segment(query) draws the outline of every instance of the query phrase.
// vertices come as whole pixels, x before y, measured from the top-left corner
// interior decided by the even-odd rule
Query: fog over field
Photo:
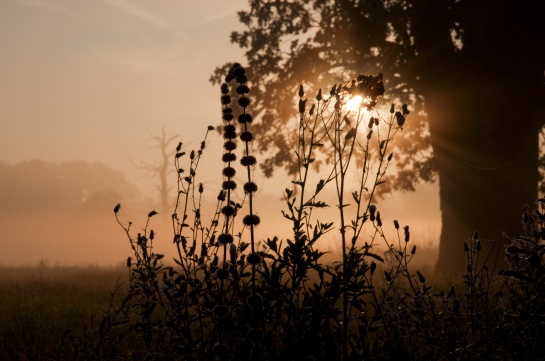
[[[208,80],[215,67],[228,61],[244,62],[243,51],[229,41],[229,32],[241,28],[235,12],[248,6],[245,0],[193,2],[162,1],[160,6],[140,1],[106,0],[87,2],[7,0],[0,3],[0,126],[0,265],[36,264],[44,259],[53,264],[90,264],[109,265],[122,263],[131,251],[123,231],[115,221],[112,207],[121,202],[120,220],[133,223],[132,230],[136,233],[143,227],[147,213],[155,208],[160,214],[152,220],[152,227],[158,230],[157,249],[169,255],[173,250],[169,219],[172,209],[163,209],[156,187],[159,178],[142,170],[142,165],[158,165],[162,159],[153,139],[164,130],[167,137],[173,137],[172,147],[180,141],[189,149],[198,147],[208,125],[217,125],[221,123],[219,92]],[[378,205],[386,223],[398,219],[402,225],[410,224],[415,241],[424,246],[436,246],[441,227],[437,185],[419,185],[415,193],[397,193],[386,196]],[[273,179],[266,179],[256,170],[256,181],[260,187],[255,204],[263,221],[257,230],[259,238],[289,237],[289,226],[280,213],[282,192],[290,183],[290,179],[279,172]],[[209,138],[200,170],[205,189],[205,202],[212,203],[221,188],[221,137],[214,131]],[[334,250],[337,230],[329,234],[332,243],[327,246]],[[331,217],[334,208],[322,212],[323,222]],[[173,187],[176,176],[173,167],[170,180]],[[299,84],[293,84],[294,95]]]

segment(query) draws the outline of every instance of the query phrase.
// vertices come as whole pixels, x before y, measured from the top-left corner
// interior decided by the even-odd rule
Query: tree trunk
[[[439,177],[442,224],[437,270],[442,273],[452,274],[465,272],[466,259],[463,243],[477,230],[484,247],[480,258],[485,258],[493,245],[484,241],[498,239],[504,234],[509,236],[520,232],[520,221],[524,205],[536,200],[538,184],[538,129],[543,122],[544,76],[545,49],[540,45],[545,36],[537,18],[544,6],[536,1],[533,8],[508,1],[467,1],[462,3],[465,11],[460,16],[461,25],[464,30],[461,50],[454,51],[450,35],[453,24],[449,22],[448,5],[446,1],[423,0],[415,3],[416,23],[414,27],[418,51],[416,69],[421,75],[421,92],[424,96],[435,160]],[[503,264],[503,249],[496,260]],[[492,265],[497,256],[492,255],[488,265]]]

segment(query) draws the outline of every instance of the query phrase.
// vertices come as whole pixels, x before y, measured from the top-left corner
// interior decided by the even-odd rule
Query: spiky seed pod
[[[236,182],[235,182],[231,180],[227,180],[222,183],[222,189],[227,190],[233,190],[237,188]]]
[[[239,123],[243,124],[248,123],[252,123],[253,119],[253,118],[250,114],[246,113],[245,113],[238,115],[238,119]]]
[[[236,149],[236,143],[232,141],[228,141],[224,143],[224,149],[228,151],[232,151]]]
[[[258,187],[256,183],[252,182],[246,182],[243,187],[246,194],[247,193],[252,193],[257,191]]]
[[[382,222],[380,214],[380,212],[377,212],[376,217],[377,225],[378,227],[382,227]]]
[[[226,192],[224,190],[220,190],[220,191],[217,198],[219,202],[220,201],[221,202],[225,201],[225,196]]]
[[[234,132],[236,131],[236,127],[234,125],[230,124],[224,126],[224,132]]]
[[[240,138],[242,141],[247,142],[251,142],[253,139],[253,135],[252,133],[248,131],[245,131],[241,133]]]
[[[203,185],[204,184],[200,183],[199,184],[198,192],[201,193],[203,193],[203,189],[204,191],[203,186]]]
[[[213,313],[216,318],[220,319],[228,315],[228,308],[224,305],[216,305],[213,309]],[[224,269],[219,269],[222,270]]]
[[[407,225],[405,226],[404,227],[404,232],[405,238],[405,242],[409,242],[410,238],[410,233],[409,226]]]
[[[223,280],[227,279],[229,276],[229,271],[225,268],[219,268],[216,272],[216,277],[217,275],[218,279]]]
[[[298,95],[301,99],[304,95],[304,92],[303,85],[301,84],[298,91]]]
[[[232,244],[234,239],[232,235],[227,233],[223,233],[218,236],[218,242],[223,245],[230,244]]]
[[[234,207],[230,205],[227,205],[222,208],[222,214],[227,215],[225,216],[230,216],[234,215],[235,211]]]
[[[231,102],[231,97],[228,95],[222,95],[221,98],[221,104],[225,105],[229,105]]]
[[[236,174],[236,170],[232,167],[225,167],[224,169],[223,167],[222,173],[225,177],[232,178]]]
[[[367,139],[371,139],[373,132],[373,131],[374,130],[370,129],[367,135]]]
[[[238,99],[238,103],[241,107],[245,108],[249,106],[251,102],[249,98],[245,97],[242,97]]]
[[[391,115],[392,114],[395,112],[395,108],[394,104],[391,104],[390,111]]]
[[[243,166],[251,166],[256,164],[256,159],[254,156],[250,155],[246,156],[243,156],[240,161]]]
[[[416,252],[416,247],[417,249],[416,245],[414,245],[411,251],[411,253],[413,256]]]
[[[222,83],[220,87],[222,95],[223,94],[228,94],[229,92],[229,88],[227,83]]]
[[[242,84],[246,83],[247,81],[247,75],[245,74],[241,74],[237,76],[236,75],[236,79],[235,77],[237,83]]]
[[[399,228],[399,222],[396,220],[393,221],[395,229],[398,230]]]
[[[407,107],[407,104],[403,104],[402,107],[402,112],[404,116],[406,116],[410,114],[410,113]]]
[[[260,257],[262,256],[257,253],[252,253],[247,256],[247,262],[252,265],[256,265],[260,263],[262,258]]]
[[[233,67],[234,71],[233,72],[235,76],[243,75],[246,74],[245,68],[244,68],[239,63],[237,67]]]
[[[394,153],[390,153],[387,159],[388,161],[388,162],[392,160],[393,154]]]
[[[252,294],[254,295],[250,295],[246,298],[246,302],[248,306],[253,307],[258,307],[262,305],[263,301],[263,299],[261,295],[259,294]]]
[[[380,125],[379,124],[379,118],[375,117],[374,120],[376,126]]]
[[[312,104],[312,105],[309,111],[309,115],[312,116],[314,112],[315,108],[315,104]]]
[[[372,216],[371,221],[374,221],[375,215],[377,209],[375,205],[370,205],[369,207],[369,211],[371,218]]]
[[[306,103],[307,100],[306,99],[304,100],[300,99],[302,100],[299,100],[299,113],[303,114],[305,113]]]
[[[332,97],[333,96],[336,94],[336,83],[331,89],[329,93]]]
[[[317,102],[318,101],[321,101],[322,99],[322,89],[319,89],[318,93],[316,97]]]
[[[236,131],[224,131],[223,137],[226,139],[235,139],[236,137]],[[231,114],[230,114],[231,116],[233,115]]]
[[[222,156],[222,161],[226,163],[229,162],[235,161],[236,159],[236,154],[232,153],[224,153]]]
[[[216,128],[215,127],[210,125],[207,127],[208,131],[212,131]]]
[[[259,225],[260,221],[260,220],[259,216],[252,214],[248,215],[246,215],[243,219],[243,221],[244,225],[249,226],[255,226]]]
[[[231,113],[223,113],[222,115],[222,119],[228,122],[232,121],[234,119],[234,115]]]
[[[418,271],[417,270],[417,275],[419,279],[420,282],[424,284],[425,282],[425,277]]]
[[[126,262],[126,266],[129,268],[131,267],[132,263],[132,258],[130,257],[128,257]]]
[[[216,357],[220,360],[223,360],[228,358],[229,354],[229,350],[227,346],[218,342],[213,346],[213,352]]]
[[[369,121],[368,128],[372,129],[371,128],[373,127],[374,123],[374,117],[371,117]]]
[[[241,94],[240,95],[249,93],[250,90],[248,86],[244,84],[240,84],[242,85],[237,86],[235,90],[237,94]]]
[[[405,122],[405,117],[398,111],[394,113],[396,114],[395,115],[397,123],[401,129]]]

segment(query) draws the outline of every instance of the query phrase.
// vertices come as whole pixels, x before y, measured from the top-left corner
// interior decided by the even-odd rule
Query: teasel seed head
[[[244,225],[249,226],[255,226],[259,225],[260,221],[260,220],[259,216],[252,214],[248,215],[246,215],[243,219],[243,221]]]
[[[226,163],[229,162],[235,161],[236,159],[236,154],[232,153],[224,153],[222,156],[222,161]]]
[[[226,139],[235,139],[236,137],[236,131],[229,131],[225,130],[223,136]]]
[[[238,103],[241,107],[245,108],[249,106],[251,102],[249,98],[247,97],[242,97],[238,99]]]
[[[221,104],[225,105],[229,105],[231,102],[231,97],[228,95],[222,95],[221,98]]]
[[[235,76],[244,75],[246,74],[245,68],[240,65],[241,64],[235,63],[233,66],[233,73]]]
[[[225,177],[232,178],[236,174],[236,170],[232,167],[225,167],[224,169],[223,167],[222,173]]]
[[[222,116],[222,120],[229,122],[233,120],[234,119],[234,115],[231,113],[223,113]]]
[[[230,244],[232,244],[234,239],[232,235],[228,233],[223,233],[218,236],[218,242],[223,245]]]
[[[225,268],[219,268],[216,272],[216,277],[217,275],[218,279],[223,280],[227,279],[229,276],[229,271]]]
[[[241,164],[244,166],[251,166],[256,164],[256,159],[254,156],[250,155],[246,156],[243,156],[241,159]]]
[[[249,93],[250,90],[248,86],[244,84],[240,84],[242,85],[238,85],[235,90],[237,94],[239,94],[241,95]]]
[[[228,151],[232,151],[236,149],[236,143],[232,141],[228,141],[224,143],[224,149]]]
[[[257,191],[258,187],[256,183],[252,182],[246,182],[243,187],[246,194],[247,193],[253,193]]]
[[[233,206],[229,205],[225,205],[227,206],[222,207],[222,214],[224,214],[226,216],[233,216],[235,214],[235,210]]]
[[[410,113],[410,112],[407,107],[407,104],[403,104],[402,107],[402,112],[404,116],[409,115]]]
[[[227,190],[232,190],[236,189],[237,186],[235,181],[229,180],[227,180],[222,182],[222,189]]]
[[[252,123],[253,119],[252,115],[247,113],[243,113],[239,115],[238,118],[239,123],[243,124],[248,123]]]
[[[305,113],[306,103],[307,99],[304,100],[302,99],[300,100],[299,101],[299,113],[303,114]]]
[[[253,135],[252,133],[248,131],[245,131],[241,133],[240,138],[242,141],[247,142],[251,142],[253,139]]]
[[[247,262],[252,265],[256,265],[260,263],[262,258],[258,253],[252,253],[247,256]]]
[[[322,99],[322,89],[319,89],[318,93],[316,97],[317,102],[318,101],[321,101]]]

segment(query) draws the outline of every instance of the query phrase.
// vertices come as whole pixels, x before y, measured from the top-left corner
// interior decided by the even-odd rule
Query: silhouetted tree
[[[293,138],[290,133],[295,93],[300,82],[309,87],[337,83],[362,72],[373,74],[383,72],[390,100],[412,101],[413,114],[422,116],[411,117],[406,126],[405,141],[399,144],[396,154],[399,166],[398,176],[390,188],[410,190],[416,181],[431,181],[438,174],[443,227],[440,240],[439,269],[446,272],[461,271],[464,261],[463,242],[477,229],[482,238],[494,239],[504,232],[511,234],[516,231],[524,204],[535,201],[538,185],[538,132],[544,120],[543,104],[544,100],[545,27],[541,19],[545,11],[545,1],[487,0],[320,0],[313,1],[249,0],[249,10],[239,12],[239,19],[248,29],[231,33],[231,40],[246,50],[247,70],[254,82],[254,114],[260,113],[254,126],[259,151],[269,155],[263,166],[264,173],[270,176],[274,168],[283,167],[290,173],[294,172]],[[211,77],[217,82],[228,63]],[[434,151],[431,158],[429,144]]]
[[[171,136],[167,136],[163,125],[160,136],[151,134],[151,139],[154,144],[153,148],[159,150],[160,160],[152,163],[142,161],[136,165],[137,169],[146,172],[150,178],[154,178],[157,180],[156,187],[159,194],[160,206],[160,212],[169,216],[173,206],[169,201],[169,194],[172,188],[172,184],[169,184],[168,177],[172,174],[173,166],[173,157],[175,153],[174,146],[172,146],[172,142],[180,136],[176,134]]]

